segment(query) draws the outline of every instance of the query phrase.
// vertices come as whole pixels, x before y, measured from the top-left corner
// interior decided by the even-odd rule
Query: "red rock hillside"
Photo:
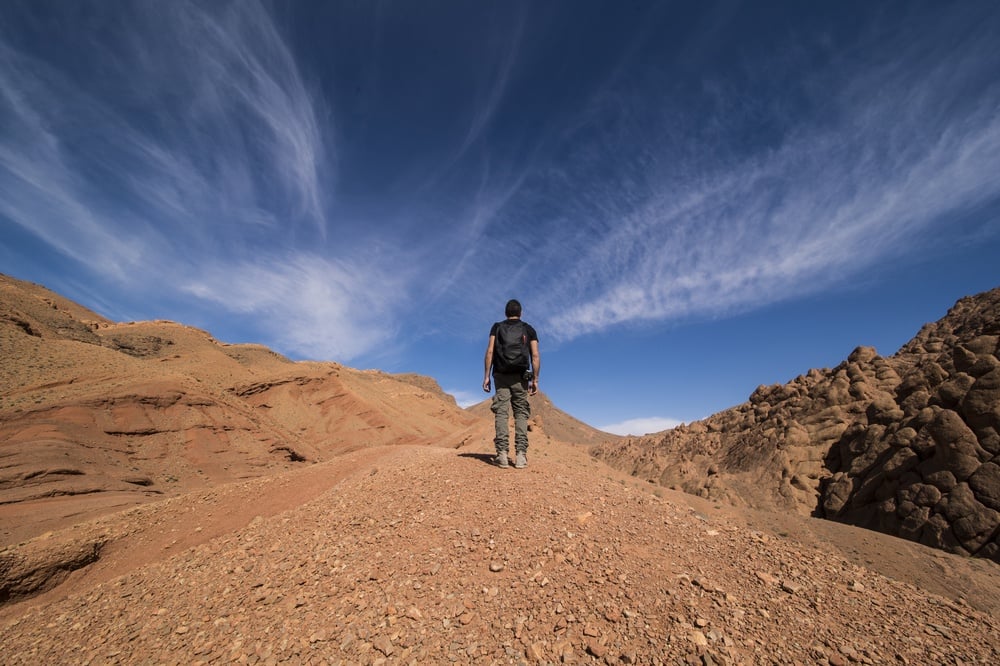
[[[834,369],[812,370],[786,384],[759,387],[745,403],[695,423],[655,435],[606,443],[594,449],[594,455],[618,468],[652,482],[735,504],[814,515],[884,532],[956,553],[1000,560],[1000,320],[1000,288],[960,300],[940,321],[928,325],[892,357],[880,357],[873,348],[859,348]]]

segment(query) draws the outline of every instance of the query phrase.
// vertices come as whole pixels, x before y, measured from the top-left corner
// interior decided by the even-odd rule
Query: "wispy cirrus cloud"
[[[81,4],[21,5],[22,21],[0,19],[0,225],[15,225],[134,297],[170,291],[180,273],[186,288],[162,297],[196,311],[201,304],[261,322],[284,320],[264,341],[293,354],[350,361],[392,343],[419,348],[415,338],[476,335],[470,322],[492,319],[509,296],[520,297],[547,340],[568,339],[623,324],[723,315],[807,294],[919,249],[935,234],[949,233],[952,217],[998,200],[999,90],[995,27],[963,11],[898,13],[879,26],[879,11],[861,16],[871,33],[859,36],[855,25],[825,46],[826,19],[798,18],[807,45],[780,31],[766,44],[732,12],[663,8],[614,18],[567,3],[540,10],[528,3],[500,10],[446,7],[397,15],[368,7],[267,6],[250,2],[125,4],[113,11]],[[698,26],[681,48],[659,36],[690,13]],[[63,27],[59,41],[23,37],[33,26],[39,35]],[[742,51],[729,61],[717,46],[730,41]]]
[[[38,66],[0,42],[0,127],[0,214],[38,236],[65,255],[83,263],[95,262],[106,272],[121,277],[140,260],[142,252],[140,244],[115,232],[91,205],[91,191],[85,177],[67,164],[68,147],[56,124],[62,121],[65,100],[55,100],[62,78],[44,66]],[[69,95],[70,105],[80,97]]]
[[[496,52],[496,62],[486,69],[487,73],[485,80],[490,82],[483,99],[479,99],[469,120],[468,129],[460,147],[452,161],[460,159],[481,136],[496,114],[509,84],[514,67],[517,62],[525,19],[520,9],[516,6],[512,26],[507,32],[505,42]]]
[[[317,100],[307,90],[288,49],[260,4],[252,2],[209,7],[192,3],[141,4],[114,14],[103,13],[105,40],[86,33],[62,52],[33,53],[0,31],[0,186],[3,215],[97,273],[116,279],[159,281],[158,271],[174,270],[178,263],[197,266],[201,257],[262,241],[273,229],[324,236],[327,222],[322,193],[331,163],[317,120]],[[106,75],[99,80],[81,80],[73,74],[73,59]]]
[[[218,305],[230,312],[253,315],[259,325],[281,349],[293,350],[300,356],[320,360],[330,359],[347,360],[372,352],[390,341],[396,332],[393,313],[402,295],[401,283],[407,278],[399,274],[378,273],[365,259],[351,260],[331,259],[299,252],[285,256],[267,255],[243,261],[217,263],[207,267],[194,279],[181,283],[180,289],[201,299]]]
[[[586,153],[574,168],[582,175],[600,159],[613,174],[616,166],[640,179],[611,178],[612,188],[579,189],[584,226],[595,230],[579,240],[561,232],[561,243],[577,244],[579,259],[563,267],[558,279],[545,283],[548,330],[564,340],[627,322],[667,320],[744,310],[821,290],[882,261],[894,261],[912,251],[928,251],[928,236],[951,233],[953,216],[1000,199],[1000,183],[994,175],[1000,167],[1000,86],[991,73],[1000,65],[989,30],[974,30],[966,20],[959,25],[903,27],[898,42],[862,45],[863,56],[877,65],[835,63],[798,84],[811,94],[823,91],[807,115],[782,119],[780,138],[750,144],[739,151],[723,150],[701,136],[691,144],[669,126],[679,119],[686,128],[697,124],[667,105],[660,125],[629,125],[629,103],[614,111],[615,143],[634,150]],[[954,29],[932,54],[921,53],[920,31]]]
[[[355,249],[344,243],[328,258],[315,253],[327,238],[327,191],[333,188],[333,154],[318,120],[325,112],[323,100],[308,88],[284,39],[261,4],[252,2],[206,5],[187,2],[131,5],[116,13],[96,12],[105,24],[62,53],[33,53],[0,31],[0,214],[74,261],[125,289],[167,297],[177,274],[189,276],[181,292],[232,313],[259,313],[270,343],[298,355],[347,360],[384,342],[391,333],[391,291],[399,282],[371,265],[358,265]],[[76,58],[106,75],[99,80],[80,80],[64,60]],[[103,41],[95,36],[101,29],[110,37]]]

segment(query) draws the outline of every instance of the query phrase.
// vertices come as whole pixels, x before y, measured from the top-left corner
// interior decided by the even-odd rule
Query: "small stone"
[[[490,571],[495,573],[504,570],[504,564],[501,562],[495,561],[490,563],[489,568]]]
[[[702,631],[698,630],[694,630],[690,633],[690,637],[693,643],[699,646],[708,646],[708,641],[706,637]]]
[[[942,636],[950,640],[953,638],[951,631],[947,627],[933,623],[928,625],[931,628],[936,632]]]
[[[414,620],[418,620],[422,619],[422,613],[416,606],[412,606],[406,611],[405,616],[408,618]]]
[[[390,656],[394,651],[394,647],[390,639],[384,636],[380,636],[372,642],[373,647],[386,656]]]
[[[777,583],[777,579],[767,573],[760,571],[755,572],[755,576],[762,582],[769,585],[773,585]]]
[[[599,659],[604,657],[607,652],[606,646],[601,645],[596,638],[590,638],[587,642],[587,651],[593,656]]]

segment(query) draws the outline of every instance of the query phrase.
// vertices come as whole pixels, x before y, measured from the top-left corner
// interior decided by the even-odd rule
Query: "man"
[[[513,299],[507,302],[505,309],[506,320],[493,324],[490,332],[488,346],[485,352],[483,390],[488,393],[491,389],[491,371],[496,390],[491,408],[495,416],[495,463],[502,468],[509,468],[509,431],[508,410],[512,405],[515,422],[515,468],[522,469],[528,464],[526,454],[528,447],[527,420],[530,415],[529,395],[535,395],[538,390],[540,359],[537,334],[533,327],[521,320],[522,306],[518,301]]]

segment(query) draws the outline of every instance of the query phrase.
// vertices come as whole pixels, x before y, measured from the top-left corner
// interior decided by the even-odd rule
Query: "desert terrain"
[[[813,369],[784,385],[760,386],[746,402],[701,421],[663,433],[602,443],[593,452],[609,464],[652,482],[731,504],[826,518],[891,534],[955,553],[1000,560],[1000,288],[960,300],[940,321],[928,323],[899,352],[883,358],[871,347],[860,347],[833,369]]]
[[[1000,662],[1000,570],[990,551],[947,549],[848,524],[852,505],[868,520],[864,502],[831,506],[824,491],[863,469],[838,456],[836,471],[812,453],[788,454],[792,419],[812,438],[804,399],[785,410],[784,431],[767,422],[778,388],[762,389],[738,412],[760,451],[758,468],[733,453],[727,425],[691,424],[680,431],[705,436],[671,463],[673,434],[623,439],[600,433],[559,410],[545,395],[534,398],[528,469],[502,469],[492,466],[492,418],[483,404],[464,411],[429,378],[356,370],[332,363],[294,363],[261,346],[221,344],[208,333],[170,322],[114,323],[37,285],[0,276],[0,654],[8,664],[262,663],[325,664],[523,663],[692,664],[983,664]],[[811,445],[857,450],[857,416],[884,393],[901,394],[886,371],[866,373],[877,358],[862,352],[840,370],[857,377],[852,406],[836,403],[844,429]],[[904,446],[920,459],[891,480],[894,498],[907,471],[929,486],[919,466],[934,450],[911,446],[945,409],[965,417],[964,396],[941,406],[927,381],[905,395],[926,391],[928,403],[890,423],[867,441],[879,442],[908,426],[917,434]],[[928,328],[923,350],[901,353],[944,354],[949,333],[960,345],[997,333],[972,322],[984,309],[967,302],[965,329],[950,323]],[[836,380],[838,369],[818,372],[798,396],[818,394],[809,387]],[[826,519],[806,507],[811,493],[814,505],[843,512]],[[984,508],[972,477],[988,459],[961,480]],[[935,404],[942,409],[925,423],[911,420]],[[981,339],[966,370],[988,356]],[[988,409],[972,433],[988,433]],[[882,452],[869,456],[861,488]],[[784,452],[786,468],[771,469],[778,451]],[[935,360],[949,377],[961,371]],[[996,540],[990,532],[976,550]]]

